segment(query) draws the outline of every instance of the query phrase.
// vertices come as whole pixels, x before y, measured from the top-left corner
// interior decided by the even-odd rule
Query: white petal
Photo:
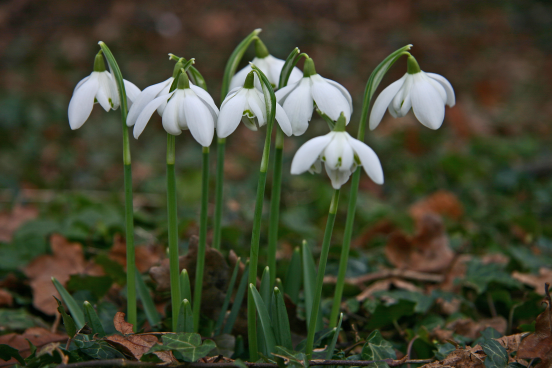
[[[99,85],[97,78],[90,78],[82,84],[78,89],[76,89],[70,101],[68,109],[68,118],[71,129],[74,130],[80,128],[89,117],[94,105],[94,97],[98,89]]]
[[[74,94],[76,90],[86,82],[91,76],[90,75],[86,77],[79,81],[75,88],[74,89],[73,95]]]
[[[323,136],[316,137],[308,141],[299,148],[294,157],[291,166],[291,174],[300,174],[306,171],[308,171],[318,158],[321,153],[330,142],[334,135],[333,131],[328,134]]]
[[[171,84],[167,84],[159,93],[158,96],[159,96],[171,93],[169,92],[171,88]],[[158,108],[157,111],[160,116],[162,116],[165,106],[166,108],[167,102],[163,102]]]
[[[255,89],[250,89],[247,93],[247,103],[254,114],[258,119],[258,123],[260,127],[266,124],[266,115],[267,117],[266,110],[267,110],[264,102],[260,96],[258,95],[258,91]]]
[[[111,78],[107,72],[92,72],[94,73],[98,73],[98,79],[99,87],[96,94],[96,99],[103,109],[107,112],[112,108],[112,104],[114,104],[114,100],[112,98],[112,93]]]
[[[384,179],[382,167],[378,157],[374,151],[370,147],[364,143],[351,137],[348,133],[347,138],[350,145],[359,159],[365,171],[370,178],[377,184],[384,184]]]
[[[347,140],[345,138],[342,133],[335,132],[332,140],[326,147],[322,154],[322,159],[329,168],[336,169],[340,167],[342,154],[344,145],[347,144]]]
[[[282,130],[287,136],[291,136],[293,133],[292,127],[287,115],[281,105],[277,103],[276,108],[276,113],[275,118],[277,122]]]
[[[246,116],[242,116],[242,121],[247,128],[253,131],[258,131],[257,125],[255,123],[255,119],[257,118],[250,118]]]
[[[235,74],[232,78],[230,83],[229,90],[231,90],[237,87],[243,87],[247,74],[252,70],[250,65],[248,64],[247,66],[243,68]]]
[[[346,123],[350,122],[351,112],[350,104],[340,90],[324,80],[320,75],[317,74],[310,77],[311,81],[313,82],[312,87],[312,93],[313,99],[321,111],[335,121],[339,118],[342,111],[346,118]]]
[[[127,97],[131,102],[134,102],[140,94],[141,92],[139,88],[131,82],[126,80],[124,80],[125,89]]]
[[[324,80],[330,84],[338,89],[344,96],[348,102],[350,106],[350,111],[353,112],[353,107],[352,98],[350,94],[345,87],[344,87],[340,84],[334,81],[329,79],[323,78]]]
[[[185,89],[185,97],[183,100],[182,106],[188,127],[192,135],[198,143],[200,143],[204,148],[210,146],[214,135],[215,123],[207,105],[190,89]]]
[[[444,89],[446,93],[447,96],[446,103],[449,107],[453,107],[455,104],[455,94],[452,86],[448,80],[442,76],[434,73],[426,73],[427,76],[435,80],[440,83],[440,84]]]
[[[443,122],[445,114],[445,107],[441,96],[438,90],[420,73],[415,75],[415,79],[411,91],[411,97],[414,113],[417,118],[422,124],[431,129],[438,129]]]
[[[208,106],[213,117],[214,121],[216,121],[219,113],[219,110],[215,104],[213,99],[209,93],[206,90],[191,83],[190,87],[203,102]]]
[[[178,90],[172,97],[167,104],[166,108],[164,110],[162,118],[162,123],[164,128],[169,134],[176,135],[180,135],[182,131],[179,126],[179,108],[182,101],[184,95],[181,90]]]
[[[166,103],[169,98],[174,94],[172,92],[171,94],[167,94],[156,98],[146,105],[142,110],[139,115],[134,126],[133,134],[136,140],[141,135],[152,115],[156,110],[162,103]]]
[[[281,106],[283,102],[292,91],[300,84],[301,80],[301,79],[293,83],[288,82],[288,85],[276,91],[275,94],[277,102],[281,104]]]
[[[291,73],[289,79],[288,84],[292,84],[297,82],[298,81],[302,78],[303,78],[303,73],[299,68],[295,67],[294,68]]]
[[[243,89],[240,92],[226,102],[221,108],[217,122],[217,135],[221,138],[225,138],[235,131],[239,124],[244,111],[244,108],[246,104],[246,98],[247,90]]]
[[[223,107],[227,101],[235,95],[236,95],[237,92],[243,88],[244,87],[238,86],[240,87],[235,87],[234,89],[230,90],[225,98],[221,104],[220,110],[222,110]]]
[[[139,115],[146,105],[151,102],[166,85],[172,83],[173,79],[174,78],[170,78],[165,81],[148,87],[140,93],[134,101],[128,113],[127,120],[127,126],[133,126],[136,122]]]
[[[332,169],[326,162],[325,164],[325,169],[327,173],[327,174],[331,180],[332,185],[334,189],[340,189],[342,185],[346,183],[351,175],[351,171],[348,169],[349,170]]]
[[[302,78],[298,85],[286,98],[283,105],[282,105],[290,121],[293,130],[293,134],[297,136],[302,134],[307,130],[309,122],[311,119],[314,107],[313,106],[313,100],[311,92],[311,86],[310,78]]]
[[[372,110],[370,114],[369,122],[369,126],[370,130],[373,130],[379,125],[386,110],[394,98],[401,88],[406,78],[407,74],[405,74],[402,78],[396,81],[382,91],[374,103]]]
[[[278,88],[279,80],[282,68],[285,62],[284,60],[276,58],[271,55],[270,55],[265,58],[267,62],[268,68],[268,72],[267,77],[272,84]]]

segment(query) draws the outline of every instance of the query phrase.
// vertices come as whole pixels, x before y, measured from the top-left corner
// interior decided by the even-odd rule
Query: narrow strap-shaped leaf
[[[88,301],[84,301],[83,306],[84,311],[87,324],[89,325],[92,330],[93,334],[97,334],[99,338],[100,337],[104,337],[106,335],[104,329],[98,316],[94,308]]]
[[[235,265],[227,290],[221,309],[215,328],[214,332],[214,336],[218,336],[220,333],[228,307],[234,288],[240,266],[240,258],[238,258]]]
[[[274,289],[272,305],[271,304],[272,315],[272,319],[274,331],[276,342],[278,346],[282,346],[291,350],[293,349],[292,345],[290,328],[288,315],[287,312],[283,296],[281,292],[277,286]]]
[[[300,247],[296,247],[293,252],[291,260],[287,271],[286,278],[284,282],[284,291],[297,306],[298,303],[300,290],[302,282],[302,260],[300,251]]]
[[[303,271],[304,297],[306,309],[306,315],[308,322],[313,308],[313,301],[315,296],[316,282],[316,278],[317,272],[312,254],[305,239],[302,244],[302,257]],[[315,332],[319,331],[323,329],[322,315],[319,309],[319,314],[317,314],[317,318]],[[320,305],[314,308],[320,309]]]
[[[245,295],[249,273],[249,261],[247,261],[246,266],[239,285],[231,311],[228,317],[222,333],[224,334],[226,333],[230,334],[231,333],[242,304]]]
[[[260,289],[260,294],[266,306],[269,306],[271,301],[271,293],[270,276],[269,267],[266,267],[263,272],[261,280]]]
[[[181,296],[184,299],[186,299],[191,302],[192,300],[192,296],[191,292],[190,281],[188,273],[186,269],[181,270],[180,280]]]
[[[68,308],[74,321],[76,325],[77,330],[80,330],[85,324],[85,320],[83,311],[66,289],[57,281],[55,277],[52,277],[52,281],[57,291],[59,292],[62,299]]]
[[[364,133],[370,105],[373,96],[386,73],[397,60],[409,50],[410,50],[413,45],[409,44],[393,52],[387,57],[374,69],[367,82],[364,94],[362,111],[361,116],[361,121],[359,127],[358,136],[357,138],[362,141],[364,140]]]
[[[275,352],[274,347],[275,349],[276,343],[275,338],[272,326],[266,306],[261,296],[258,292],[253,284],[250,284],[250,292],[253,296],[261,325],[263,331],[267,352],[269,355]]]
[[[296,47],[289,55],[286,60],[281,70],[278,86],[279,89],[287,85],[290,76],[293,69],[299,60],[298,56],[300,52],[299,48]]]
[[[225,69],[222,83],[221,98],[223,98],[228,94],[231,79],[234,75],[239,64],[245,52],[250,44],[257,36],[261,31],[261,29],[256,29],[238,44],[229,58],[225,67]]]
[[[76,335],[77,331],[75,323],[72,317],[67,314],[61,302],[58,298],[54,296],[58,304],[58,308],[57,309],[59,313],[60,313],[67,333],[70,338],[72,338]]]
[[[191,67],[188,69],[188,73],[190,77],[190,78],[195,85],[207,91],[207,85],[205,80],[201,73],[193,66],[189,66]]]
[[[184,332],[189,333],[193,333],[194,331],[193,314],[190,302],[186,299],[184,299],[181,304],[179,312],[178,320],[177,325],[177,333]]]
[[[327,349],[328,351],[327,350],[326,360],[331,360],[333,355],[336,344],[338,339],[343,317],[343,313],[341,313],[340,316],[339,321],[336,327],[335,326],[335,331],[331,342]]]
[[[161,320],[161,318],[156,308],[153,300],[150,294],[149,290],[144,281],[142,276],[138,270],[136,270],[136,283],[138,295],[140,299],[150,326],[155,326],[159,324]]]

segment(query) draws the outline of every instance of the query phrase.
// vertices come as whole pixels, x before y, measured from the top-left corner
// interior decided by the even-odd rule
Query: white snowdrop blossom
[[[452,108],[455,104],[455,94],[452,86],[447,79],[440,75],[421,71],[413,56],[408,56],[408,72],[400,79],[383,90],[374,103],[369,120],[369,127],[373,131],[380,123],[387,108],[393,118],[403,117],[412,109],[417,119],[426,127],[436,130],[442,125],[445,115],[445,104]]]
[[[289,119],[293,130],[293,134],[297,136],[302,135],[307,129],[312,116],[315,103],[319,110],[335,122],[343,111],[346,119],[346,124],[348,124],[353,110],[352,99],[348,91],[341,85],[334,81],[322,77],[316,73],[312,59],[306,58],[304,66],[304,77],[295,83],[292,83],[276,92],[277,102],[281,104]]]
[[[254,76],[256,75],[253,71],[248,74],[243,87],[237,87],[230,91],[227,95],[221,106],[220,113],[218,117],[216,129],[218,137],[223,138],[227,137],[235,131],[241,120],[250,130],[257,131],[256,121],[260,127],[266,124],[268,119],[264,96],[258,89],[254,88]],[[284,133],[288,136],[292,135],[292,128],[289,119],[281,106],[277,102],[276,107],[275,118]]]
[[[106,70],[103,56],[100,52],[95,58],[94,71],[87,77],[81,80],[75,88],[68,108],[68,116],[70,127],[74,130],[79,128],[86,122],[92,111],[95,102],[99,103],[107,113],[110,109],[116,110],[120,106],[120,101],[117,87],[115,81],[110,73]],[[127,96],[127,103],[130,107],[140,93],[140,89],[131,82],[124,80],[124,83]]]
[[[136,120],[133,132],[134,137],[138,138],[146,126],[152,115],[162,104],[166,104],[162,114],[162,123],[165,130],[172,135],[180,135],[183,130],[189,130],[196,141],[205,147],[210,146],[214,135],[215,123],[218,117],[219,111],[209,93],[201,88],[190,83],[186,73],[181,73],[179,77],[177,88],[173,91],[155,98],[146,105],[141,111]]]
[[[345,121],[341,124],[338,122],[334,131],[322,136],[314,138],[308,141],[298,149],[293,159],[291,167],[291,174],[300,174],[307,171],[312,172],[320,172],[321,166],[321,162],[323,162],[327,173],[331,180],[332,185],[334,189],[338,189],[347,182],[350,176],[357,168],[357,166],[362,166],[369,177],[377,184],[383,184],[384,181],[383,172],[379,159],[375,152],[366,144],[350,136],[345,130]]]

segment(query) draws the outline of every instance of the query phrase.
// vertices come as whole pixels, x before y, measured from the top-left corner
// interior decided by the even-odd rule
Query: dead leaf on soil
[[[85,260],[81,244],[68,242],[64,237],[58,234],[53,234],[50,238],[50,244],[53,255],[42,255],[36,258],[22,270],[30,280],[30,284],[33,291],[33,306],[48,315],[54,315],[57,310],[57,305],[52,296],[60,297],[51,280],[51,277],[55,277],[63,286],[69,279],[70,275],[75,274],[85,274],[95,276],[99,276],[104,274],[102,268],[90,261]]]
[[[417,233],[413,236],[406,235],[399,231],[392,233],[385,248],[385,252],[388,259],[395,267],[422,272],[438,272],[446,269],[450,264],[454,257],[454,253],[449,244],[449,240],[444,227],[443,222],[440,216],[432,213],[427,213],[417,220]]]
[[[155,247],[141,246],[135,246],[135,259],[137,269],[142,273],[148,271],[152,266],[156,265],[160,262],[161,258],[160,254]],[[113,244],[109,252],[108,256],[110,259],[119,263],[126,269],[126,242],[124,237],[119,234],[115,234]]]
[[[40,349],[42,347],[50,343],[59,342],[65,342],[68,338],[67,336],[50,332],[50,331],[44,328],[36,327],[29,328],[22,334],[11,333],[0,336],[0,344],[5,344],[17,349],[22,357],[25,358],[30,355],[30,348],[29,341],[35,346]],[[7,362],[3,362],[3,365],[11,364],[15,364],[17,361],[13,358]]]
[[[548,283],[550,284],[552,280],[552,273],[551,269],[546,268],[542,267],[539,271],[539,275],[526,274],[515,271],[512,273],[512,277],[517,280],[524,284],[534,287],[536,293],[543,295],[545,295],[544,284]]]
[[[0,306],[11,306],[13,303],[13,297],[10,292],[4,289],[0,289]]]
[[[431,213],[440,215],[447,216],[453,219],[458,219],[463,215],[464,211],[462,204],[460,203],[455,194],[447,191],[440,190],[421,200],[412,205],[409,211],[411,215],[415,220],[419,220],[427,214]]]
[[[466,346],[466,348],[458,348],[454,351],[449,354],[444,360],[440,361],[436,361],[422,366],[422,368],[441,368],[446,367],[485,368],[484,361],[486,354],[482,350],[479,345],[478,345],[473,348]]]
[[[421,292],[421,289],[415,285],[411,283],[398,278],[390,278],[378,281],[372,284],[355,297],[359,301],[363,301],[368,298],[370,298],[375,292],[380,291],[385,291],[389,290],[393,286],[398,289],[410,291],[415,292]]]
[[[501,316],[498,316],[493,318],[487,319],[483,319],[477,322],[469,318],[461,319],[452,322],[447,325],[446,328],[451,330],[455,333],[469,338],[474,340],[480,336],[482,331],[489,327],[493,328],[501,334],[505,334],[507,327],[507,323],[506,319]]]
[[[113,322],[113,323],[116,330],[124,335],[128,335],[134,333],[132,324],[125,321],[125,313],[119,312],[118,311],[114,317]]]
[[[26,222],[30,220],[35,219],[38,215],[38,209],[32,206],[24,206],[17,204],[13,208],[10,212],[4,212],[0,213],[0,242],[11,242],[14,232],[22,225]]]

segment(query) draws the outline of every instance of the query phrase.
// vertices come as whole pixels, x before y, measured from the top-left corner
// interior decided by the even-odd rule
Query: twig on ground
[[[392,277],[396,277],[426,282],[441,283],[444,279],[444,275],[432,273],[427,273],[398,269],[385,269],[380,271],[363,275],[358,277],[346,279],[346,283],[356,285],[362,285],[368,282],[380,279],[384,279]],[[324,278],[324,282],[329,284],[336,283],[336,276],[328,276]]]

